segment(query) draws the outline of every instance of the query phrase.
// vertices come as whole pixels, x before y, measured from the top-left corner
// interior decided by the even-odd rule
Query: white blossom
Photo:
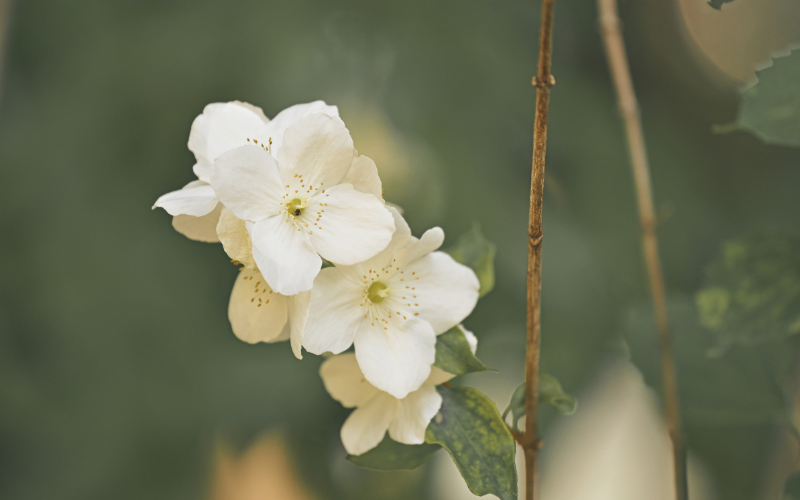
[[[373,386],[399,399],[418,389],[428,377],[435,358],[436,335],[443,333],[460,322],[471,313],[478,299],[479,282],[472,270],[456,262],[446,253],[435,251],[443,244],[444,234],[440,228],[432,228],[419,239],[412,237],[409,227],[396,210],[390,208],[397,228],[388,247],[368,261],[348,266],[337,265],[322,270],[314,283],[311,295],[310,310],[302,347],[315,354],[327,352],[341,353],[354,343],[358,363],[366,378]]]
[[[322,364],[320,374],[326,389],[332,397],[348,408],[356,408],[346,420],[341,430],[341,438],[347,452],[354,455],[363,454],[379,444],[388,430],[390,437],[395,441],[406,444],[420,444],[424,442],[425,431],[432,418],[438,413],[442,403],[442,398],[434,387],[452,379],[453,375],[433,366],[428,377],[419,388],[400,399],[378,389],[365,379],[354,354],[348,353],[331,357]],[[473,334],[462,327],[474,354],[477,347],[477,340]]]
[[[274,290],[287,296],[310,290],[321,267],[321,257],[338,264],[353,264],[370,258],[387,246],[394,231],[394,222],[382,199],[373,192],[381,186],[372,160],[357,155],[349,133],[340,118],[318,113],[306,116],[287,129],[276,159],[271,152],[269,142],[249,138],[252,145],[239,147],[224,153],[217,158],[211,170],[211,185],[220,201],[238,218],[246,221],[255,263]]]
[[[296,105],[282,111],[270,122],[261,109],[248,103],[234,101],[226,103],[213,103],[206,106],[202,114],[195,119],[192,125],[188,145],[197,160],[193,168],[198,180],[192,181],[180,190],[165,194],[158,199],[153,207],[163,207],[173,218],[173,227],[191,239],[207,242],[217,242],[216,227],[221,207],[213,190],[209,185],[211,169],[214,159],[226,151],[248,144],[247,139],[267,142],[273,154],[276,154],[282,143],[285,130],[303,117],[316,113],[322,113],[338,117],[338,109],[321,101]]]

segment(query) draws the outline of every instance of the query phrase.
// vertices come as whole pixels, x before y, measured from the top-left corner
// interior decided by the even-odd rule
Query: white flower
[[[357,156],[349,133],[340,119],[319,113],[302,118],[286,130],[276,160],[269,152],[269,145],[260,141],[258,145],[242,146],[226,152],[217,158],[211,172],[211,185],[220,201],[238,218],[247,221],[247,227],[252,243],[254,261],[274,290],[288,296],[310,290],[321,267],[321,256],[334,263],[350,265],[370,258],[387,246],[394,231],[393,219],[381,199],[369,192],[380,184],[374,164]]]
[[[434,387],[455,377],[436,367],[431,367],[430,375],[417,390],[400,399],[378,389],[365,379],[354,354],[347,353],[329,358],[321,365],[320,374],[329,394],[347,408],[356,408],[346,420],[341,430],[341,438],[347,452],[353,455],[363,454],[379,444],[388,430],[390,437],[395,441],[406,444],[423,444],[426,427],[441,408],[442,398]],[[474,353],[477,347],[477,340],[473,334],[462,327]]]
[[[217,242],[216,227],[221,207],[212,188],[208,185],[214,159],[226,151],[256,141],[269,145],[272,154],[276,154],[282,143],[285,130],[303,117],[316,113],[322,113],[338,117],[338,109],[334,106],[328,106],[322,101],[296,105],[282,111],[271,121],[267,119],[262,110],[255,106],[237,101],[225,103],[213,103],[206,106],[202,114],[195,119],[192,125],[188,146],[195,155],[196,161],[193,169],[199,180],[187,184],[183,189],[165,194],[158,199],[153,207],[163,207],[173,218],[173,225],[179,232],[192,239],[207,242]]]
[[[473,309],[478,299],[479,282],[472,270],[456,262],[447,254],[435,251],[442,245],[444,234],[440,228],[432,228],[419,239],[413,238],[407,224],[395,210],[390,207],[397,229],[387,248],[368,261],[350,266],[336,266],[322,270],[314,283],[308,320],[305,331],[303,345],[310,353],[321,354],[325,352],[341,353],[354,343],[358,363],[369,382],[377,388],[401,399],[418,388],[428,377],[435,358],[436,335],[443,333],[463,320]]]

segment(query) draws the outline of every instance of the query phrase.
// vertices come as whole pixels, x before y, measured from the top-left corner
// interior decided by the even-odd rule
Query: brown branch
[[[526,384],[525,412],[526,418],[525,432],[520,439],[525,458],[525,478],[526,500],[533,500],[537,499],[538,475],[538,449],[542,446],[537,434],[537,411],[540,347],[540,307],[542,242],[543,235],[542,224],[543,190],[545,171],[545,159],[550,88],[556,82],[550,73],[552,46],[553,16],[553,0],[543,0],[542,5],[537,76],[531,81],[537,89],[534,130],[528,240],[527,293],[527,331],[525,380]]]
[[[598,0],[600,22],[605,49],[618,100],[618,105],[624,121],[634,179],[643,238],[643,249],[646,262],[658,330],[664,391],[664,400],[668,429],[673,448],[673,459],[676,496],[677,500],[688,500],[686,475],[686,457],[682,437],[678,402],[676,378],[669,331],[665,292],[660,263],[656,233],[657,220],[655,215],[648,161],[640,116],[621,31],[617,9],[616,0]]]

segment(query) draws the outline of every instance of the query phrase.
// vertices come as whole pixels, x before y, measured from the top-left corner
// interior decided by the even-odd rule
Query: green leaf
[[[721,10],[723,4],[732,2],[734,0],[709,0],[707,3],[713,8],[719,10]]]
[[[800,84],[800,54],[795,52],[782,57],[774,57],[772,66],[757,72],[758,82],[743,91],[737,120],[732,124],[715,128],[716,132],[727,132],[735,130],[747,130],[768,144],[800,147]]]
[[[473,353],[470,345],[461,329],[457,326],[436,337],[436,357],[434,366],[454,375],[461,375],[473,372],[489,370]]]
[[[485,239],[480,230],[480,227],[476,222],[471,230],[462,235],[457,241],[455,246],[450,248],[445,251],[452,256],[454,260],[471,268],[478,277],[480,285],[480,296],[482,297],[488,293],[493,289],[495,281],[494,266],[494,259],[496,251],[495,245]]]
[[[387,432],[384,438],[378,446],[361,455],[348,455],[347,460],[354,464],[363,468],[379,470],[412,470],[429,460],[441,447],[440,445],[424,443],[420,445],[410,445],[399,443],[391,439]]]
[[[561,414],[566,415],[570,415],[574,413],[577,407],[577,401],[575,397],[565,392],[556,378],[551,375],[543,373],[539,378],[539,383],[538,400],[539,404],[548,404],[552,406]],[[509,405],[503,413],[502,417],[504,421],[510,411],[512,415],[512,427],[514,431],[520,433],[518,426],[518,422],[525,414],[525,403],[526,397],[525,392],[526,384],[522,383],[515,390],[510,401]]]
[[[780,236],[759,236],[729,242],[724,245],[721,257],[708,268],[705,287],[697,293],[696,300],[701,324],[715,333],[721,348],[736,344],[751,345],[783,339],[800,333],[800,239]]]
[[[492,494],[503,500],[517,500],[517,478],[515,462],[516,444],[493,402],[484,395],[475,389],[463,386],[450,388],[440,386],[436,388],[442,396],[443,402],[440,411],[426,429],[426,442],[441,445],[449,452],[471,491],[478,496]]]

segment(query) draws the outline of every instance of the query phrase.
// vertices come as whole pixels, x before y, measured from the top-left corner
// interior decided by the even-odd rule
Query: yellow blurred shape
[[[716,68],[729,78],[742,82],[751,80],[754,75],[754,70],[769,60],[773,53],[784,50],[791,44],[800,41],[800,3],[796,0],[737,0],[723,5],[721,11],[712,8],[703,0],[679,0],[680,9],[689,38],[697,48],[702,58],[709,60]]]
[[[307,493],[300,483],[292,467],[285,442],[279,435],[272,433],[261,437],[243,454],[237,457],[230,445],[220,440],[216,448],[214,469],[210,500],[312,500],[312,496]]]

